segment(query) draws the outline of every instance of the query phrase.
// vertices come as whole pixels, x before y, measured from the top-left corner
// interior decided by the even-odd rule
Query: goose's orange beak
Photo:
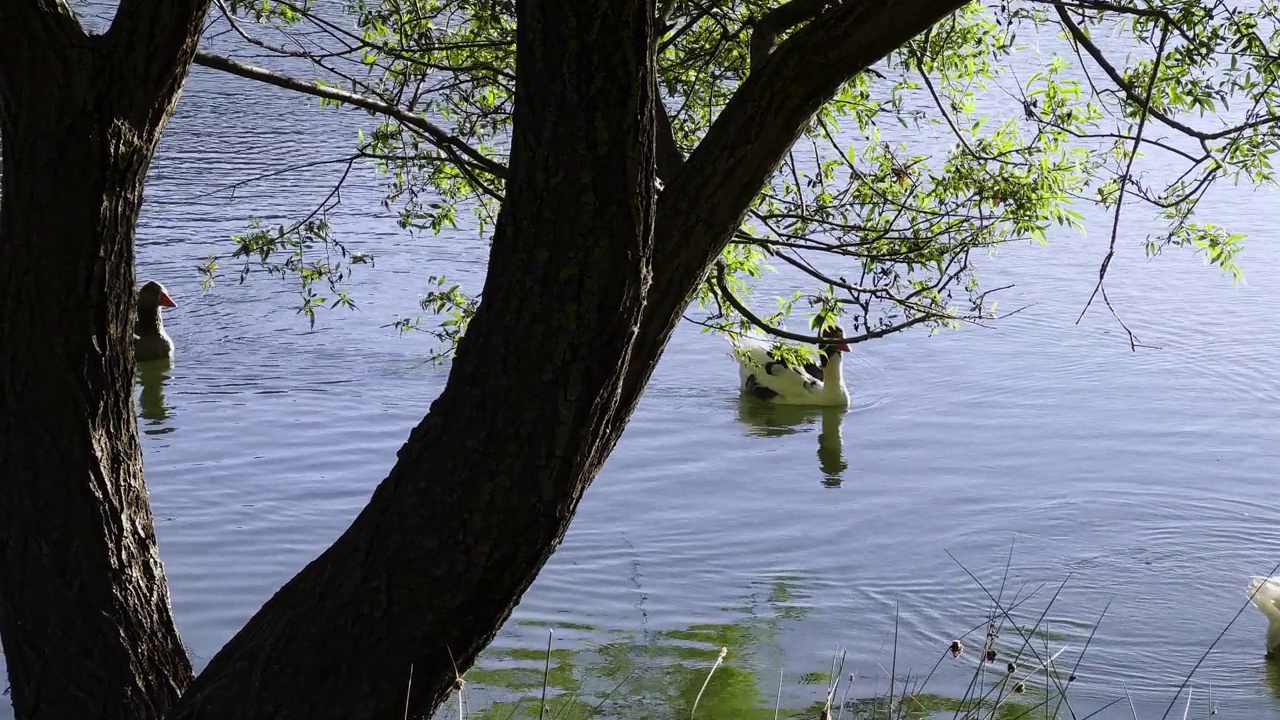
[[[172,299],[165,291],[160,291],[158,298],[159,304],[161,306],[173,308],[177,307],[176,303]]]

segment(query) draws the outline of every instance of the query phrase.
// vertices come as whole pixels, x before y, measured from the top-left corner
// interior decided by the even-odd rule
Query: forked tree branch
[[[755,21],[750,40],[750,71],[754,72],[764,61],[773,50],[780,35],[797,26],[813,19],[823,12],[832,0],[793,0],[775,8]]]
[[[28,69],[34,66],[47,66],[61,53],[74,48],[85,49],[90,46],[91,38],[83,29],[66,0],[0,0],[0,101],[4,101],[4,95],[17,92],[16,88],[24,78],[34,76]],[[16,105],[22,100],[11,96],[8,101]]]
[[[0,4],[0,39],[7,45],[18,46],[25,35],[41,32],[53,32],[61,35],[64,40],[87,37],[70,6],[66,0],[11,0]],[[0,54],[6,50],[0,45]]]
[[[670,183],[675,177],[685,162],[685,158],[675,139],[674,130],[669,113],[663,101],[659,86],[654,93],[655,109],[656,157],[658,178],[664,183]]]
[[[186,78],[191,60],[197,46],[210,0],[121,0],[111,25],[103,37],[108,46],[115,70],[114,75],[127,85],[131,93],[165,98],[166,102],[149,107],[132,109],[140,126],[161,127],[172,109],[170,98],[175,98]]]

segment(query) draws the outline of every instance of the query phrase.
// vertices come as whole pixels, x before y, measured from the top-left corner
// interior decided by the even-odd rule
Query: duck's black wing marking
[[[745,382],[745,389],[759,400],[772,400],[780,395],[779,393],[765,386],[758,384],[754,374],[748,376]]]
[[[803,366],[805,371],[813,378],[820,382],[825,381],[825,376],[824,368],[829,360],[828,352],[820,351],[818,355],[818,363],[807,363]]]
[[[806,373],[813,378],[819,381],[824,381],[824,372],[822,366],[812,363],[807,363],[802,367]]]

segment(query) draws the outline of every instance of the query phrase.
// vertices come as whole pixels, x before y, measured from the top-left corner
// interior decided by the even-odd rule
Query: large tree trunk
[[[492,637],[560,540],[582,494],[616,442],[632,403],[619,397],[649,281],[655,187],[652,30],[653,0],[532,0],[518,3],[518,82],[507,199],[496,226],[482,304],[458,353],[446,388],[401,451],[396,466],[343,536],[278,593],[211,662],[180,706],[180,718],[346,719],[400,716],[412,669],[414,711],[429,712],[450,690],[454,666],[465,669]]]
[[[202,13],[181,2],[145,21],[154,28],[165,16],[184,33],[180,39],[117,51],[117,40],[138,41],[139,37],[86,36],[63,4],[5,1],[0,8],[0,133],[3,143],[2,204],[0,208],[0,464],[0,631],[10,676],[12,701],[18,718],[161,718],[190,680],[190,665],[174,627],[145,487],[133,407],[133,235],[147,167],[186,70],[143,66],[166,58],[166,49],[193,44]],[[121,13],[134,14],[136,3],[124,2]]]
[[[461,346],[447,387],[401,450],[398,463],[356,520],[334,545],[281,589],[213,660],[169,716],[185,718],[354,718],[398,715],[413,667],[413,707],[431,711],[498,629],[563,535],[582,493],[610,453],[695,285],[814,110],[844,81],[958,6],[959,0],[853,0],[828,6],[821,20],[796,31],[758,65],[686,163],[665,152],[671,175],[659,203],[655,201],[654,0],[521,0],[517,3],[519,75],[507,199],[496,230],[482,306]],[[0,115],[4,140],[4,202],[0,214],[0,415],[0,623],[20,717],[157,717],[184,683],[188,670],[172,628],[140,473],[131,399],[132,228],[147,163],[190,59],[205,0],[123,0],[110,34],[102,39],[84,37],[61,0],[0,0]]]
[[[618,438],[694,287],[737,225],[750,201],[816,110],[846,80],[960,5],[960,0],[864,0],[835,6],[828,17],[797,32],[755,70],[688,162],[667,156],[672,175],[654,212],[655,117],[653,111],[652,0],[520,0],[518,7],[518,80],[507,199],[496,229],[482,304],[458,351],[447,387],[398,454],[400,459],[367,506],[337,542],[281,589],[212,661],[179,704],[175,719],[385,717],[402,712],[412,667],[412,708],[422,714],[433,710],[500,627],[561,538],[583,493]]]
[[[156,547],[132,404],[133,225],[139,208],[149,149],[78,102],[92,99],[81,95],[71,107],[13,104],[3,126],[3,207],[0,211],[0,295],[6,311],[0,327],[0,545],[0,625],[18,717],[159,717],[189,679],[190,668],[172,625],[167,590]],[[48,86],[84,81],[62,75],[44,79]]]

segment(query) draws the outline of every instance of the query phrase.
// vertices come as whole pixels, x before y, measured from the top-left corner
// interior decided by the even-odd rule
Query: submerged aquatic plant
[[[776,612],[773,618],[753,604],[744,623],[733,625],[706,625],[650,634],[647,643],[622,632],[620,641],[573,650],[563,649],[528,650],[493,648],[470,675],[501,697],[468,717],[490,720],[521,718],[584,720],[589,718],[722,720],[800,718],[808,720],[929,720],[946,717],[958,720],[1041,720],[1103,716],[1140,717],[1127,687],[1121,681],[1110,700],[1085,712],[1072,703],[1072,690],[1110,604],[1102,608],[1075,649],[1070,636],[1051,629],[1049,618],[1072,578],[1070,574],[1055,585],[1008,587],[1012,548],[998,586],[991,588],[953,557],[987,600],[987,614],[938,649],[938,656],[925,674],[899,670],[900,629],[896,615],[890,665],[869,676],[847,670],[848,650],[836,648],[828,669],[797,674],[799,686],[822,686],[808,705],[782,707],[786,670],[779,670],[776,692],[764,695],[758,670],[745,663],[764,644],[773,644],[783,621],[802,619],[806,611],[793,602],[795,593],[784,580],[777,583],[765,603]],[[1184,677],[1162,718],[1217,715],[1212,691],[1192,692],[1191,678],[1224,634],[1224,630]],[[578,664],[594,653],[599,661],[588,668]],[[568,624],[569,630],[594,631],[592,626]],[[1228,623],[1228,629],[1249,605],[1248,600]]]

